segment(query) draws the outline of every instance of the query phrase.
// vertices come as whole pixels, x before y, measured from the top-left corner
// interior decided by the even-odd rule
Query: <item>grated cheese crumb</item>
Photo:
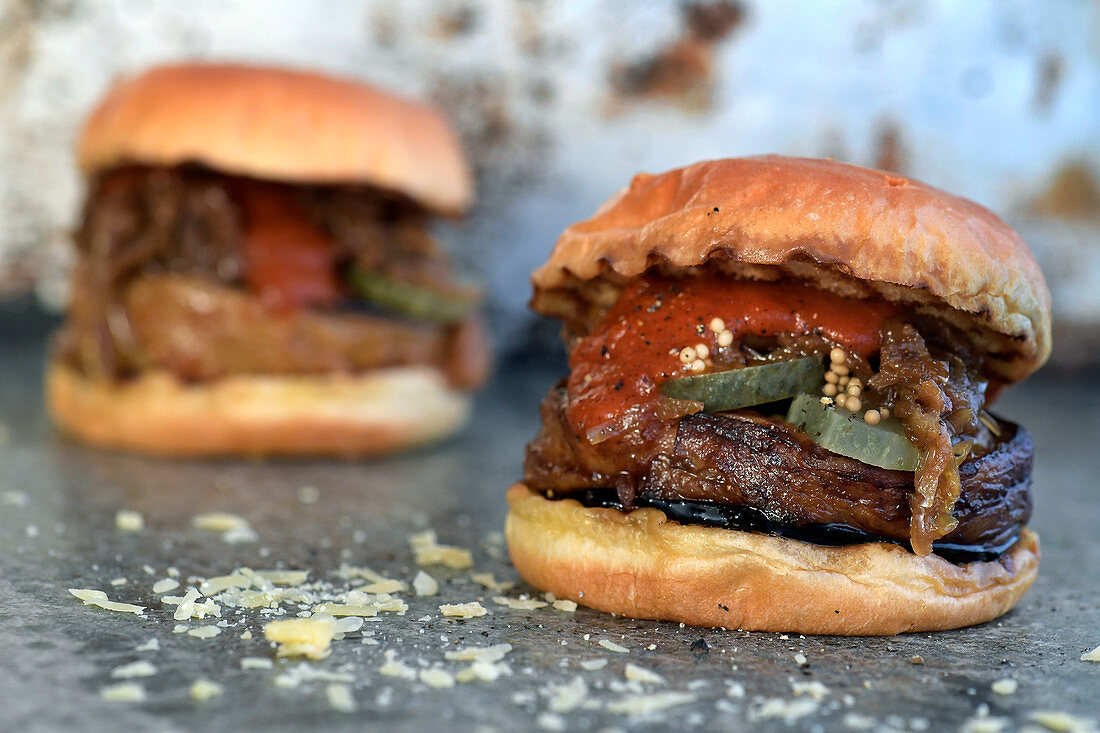
[[[159,651],[160,647],[158,639],[154,637],[134,648],[138,652],[153,651]]]
[[[443,669],[437,668],[421,669],[418,676],[419,680],[430,687],[437,688],[449,688],[455,686],[455,677],[449,672]]]
[[[469,603],[459,604],[444,604],[439,606],[439,610],[445,617],[473,618],[486,615],[489,612],[478,602],[474,601]]]
[[[1094,649],[1081,655],[1080,660],[1083,661],[1096,662],[1100,662],[1100,645]]]
[[[492,574],[487,572],[483,573],[470,573],[470,579],[487,589],[493,592],[503,592],[508,590],[513,587],[516,583],[505,581],[497,582]]]
[[[1049,730],[1068,733],[1091,733],[1097,730],[1096,721],[1091,719],[1076,716],[1063,712],[1057,711],[1041,710],[1029,714],[1028,719],[1038,723]]]
[[[613,714],[646,715],[694,702],[696,698],[693,694],[684,692],[665,692],[636,696],[628,696],[617,699],[608,704],[607,710]]]
[[[331,652],[330,645],[336,634],[335,620],[329,615],[317,615],[312,617],[280,620],[271,622],[264,627],[265,638],[278,644],[277,657],[293,656],[301,656],[317,660],[326,658]]]
[[[505,643],[486,647],[468,647],[458,650],[444,652],[445,659],[451,661],[498,662],[514,649],[511,644]]]
[[[18,507],[24,507],[28,506],[30,502],[29,495],[22,491],[14,490],[7,490],[0,493],[0,504],[7,506]]]
[[[602,639],[597,643],[602,647],[610,651],[621,653],[629,653],[629,649],[610,640]]]
[[[820,682],[816,681],[810,681],[808,682],[792,682],[792,690],[795,696],[807,696],[818,702],[826,698],[829,694],[829,688]]]
[[[608,663],[607,659],[600,658],[602,659],[596,659],[584,660],[580,662],[580,666],[587,671],[597,671],[606,667]]]
[[[104,687],[100,689],[100,695],[101,699],[111,702],[143,702],[146,698],[145,688],[140,683],[122,683]]]
[[[191,522],[192,526],[198,529],[222,533],[223,540],[231,544],[257,541],[258,537],[247,520],[238,515],[226,512],[211,512],[194,516]]]
[[[264,657],[245,657],[240,660],[240,665],[242,670],[262,669],[273,669],[273,664],[272,660]]]
[[[316,613],[326,613],[336,617],[354,616],[363,617],[373,617],[378,615],[378,609],[372,605],[353,605],[325,603],[316,605],[311,609]]]
[[[544,712],[537,715],[536,722],[539,728],[556,733],[563,733],[567,728],[567,722],[562,716],[549,712]]]
[[[1014,695],[1018,688],[1018,683],[1016,680],[1009,678],[999,679],[992,683],[991,689],[995,694],[1004,695]]]
[[[363,592],[375,594],[388,594],[406,591],[406,584],[400,580],[384,578],[358,589]]]
[[[206,579],[200,585],[200,590],[203,595],[210,596],[218,594],[230,588],[247,589],[252,586],[252,579],[243,574],[237,573],[224,576],[218,576]]]
[[[550,686],[549,690],[550,698],[548,702],[548,709],[553,713],[566,713],[574,711],[584,703],[588,696],[588,689],[582,677],[576,677],[565,685]]]
[[[326,698],[330,708],[345,713],[352,713],[356,711],[357,707],[353,697],[351,688],[348,684],[340,683],[330,683],[326,688]]]
[[[792,725],[795,721],[812,714],[819,709],[819,703],[813,699],[801,698],[790,700],[779,698],[771,698],[764,700],[749,713],[749,720],[754,722],[762,720],[775,719],[781,719],[788,725]]]
[[[557,610],[569,613],[575,612],[579,606],[575,601],[560,599],[562,600],[556,600],[551,603],[552,607]]]
[[[173,631],[174,634],[181,634],[186,632],[190,628],[184,624],[178,624],[174,626]]]
[[[251,630],[247,629],[240,634],[239,638],[243,640],[248,640],[252,639],[252,634]]]
[[[650,670],[628,662],[625,666],[624,674],[627,680],[639,682],[643,684],[665,684],[666,682],[662,676]]]
[[[549,605],[548,603],[535,599],[523,597],[517,599],[500,596],[497,596],[492,599],[496,604],[510,608],[514,610],[535,610],[543,608]]]
[[[152,586],[153,593],[160,595],[176,589],[180,584],[178,580],[171,578],[165,578],[158,581]]]
[[[418,566],[441,565],[454,569],[467,569],[473,566],[472,553],[467,549],[446,545],[438,544],[436,533],[430,529],[409,536],[408,540]]]
[[[396,659],[396,652],[388,649],[385,653],[386,662],[379,668],[379,673],[385,676],[407,679],[416,679],[416,671],[407,665],[397,660]]]
[[[438,583],[431,575],[420,569],[412,582],[413,588],[417,596],[422,597],[435,595],[439,588]]]
[[[127,679],[154,676],[157,672],[156,665],[144,660],[143,660],[119,666],[113,669],[110,674],[111,677],[117,679]]]
[[[136,615],[142,615],[145,609],[144,607],[132,604],[110,601],[107,595],[103,591],[92,589],[68,589],[71,594],[82,601],[86,605],[95,606],[110,611],[122,613],[132,613]]]
[[[124,577],[119,577],[110,580],[109,583],[112,586],[116,587],[128,584],[128,579]]]
[[[213,638],[221,633],[221,629],[218,626],[208,625],[187,630],[188,636],[203,639]]]
[[[509,674],[511,671],[507,664],[491,662],[475,661],[466,668],[458,672],[455,676],[456,680],[463,683],[479,680],[489,682],[494,682],[502,676]]]
[[[222,685],[203,678],[199,678],[190,686],[190,697],[197,701],[202,702],[221,695],[225,692]]]
[[[145,521],[144,517],[140,512],[132,510],[120,510],[116,513],[115,520],[116,528],[121,531],[130,532],[141,532],[145,527]]]

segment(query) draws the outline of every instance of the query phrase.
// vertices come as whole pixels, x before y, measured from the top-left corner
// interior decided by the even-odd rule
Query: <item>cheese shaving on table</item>
[[[86,605],[95,606],[110,611],[122,613],[132,613],[136,615],[142,615],[145,609],[143,606],[132,604],[110,601],[106,593],[102,591],[93,589],[68,589],[71,594],[82,601]]]
[[[386,662],[379,667],[379,673],[385,676],[394,677],[412,680],[416,678],[416,671],[412,668],[397,659],[395,650],[387,650],[384,654]]]
[[[486,647],[468,647],[458,650],[447,651],[444,655],[448,661],[467,661],[498,662],[514,649],[511,644],[505,643]]]
[[[439,606],[439,610],[443,615],[448,617],[471,618],[487,615],[488,611],[478,602],[474,601],[469,603],[459,604],[444,604]]]
[[[423,570],[419,570],[412,582],[413,588],[418,597],[432,596],[436,594],[439,588],[438,583],[434,578]]]
[[[438,543],[435,531],[430,529],[409,536],[408,540],[418,566],[442,565],[452,569],[466,569],[472,567],[473,563],[472,554],[468,549]]]
[[[221,629],[216,626],[208,625],[188,630],[187,632],[188,636],[203,639],[213,638],[221,633]]]
[[[429,669],[421,669],[418,675],[419,680],[430,687],[437,688],[447,688],[455,686],[455,677],[449,672],[440,668],[431,668]]]
[[[240,660],[240,666],[242,670],[263,669],[271,669],[274,667],[272,660],[264,657],[245,657]]]
[[[501,596],[497,596],[492,599],[496,604],[510,608],[514,610],[536,610],[549,606],[547,602],[525,597],[517,598],[510,598]]]
[[[152,587],[153,593],[160,595],[176,589],[180,584],[178,580],[171,578],[165,578],[156,582]]]
[[[588,689],[582,677],[575,677],[571,682],[562,685],[550,686],[549,691],[550,697],[548,703],[548,709],[553,713],[567,713],[577,709],[584,703],[588,696]]]
[[[192,699],[200,702],[205,701],[223,694],[224,690],[223,686],[204,678],[196,679],[191,685],[189,694]]]
[[[278,644],[277,657],[300,656],[316,660],[325,659],[331,652],[330,645],[336,634],[336,624],[331,616],[317,615],[310,617],[274,621],[264,626],[264,633],[267,640]]]
[[[113,669],[110,674],[111,677],[117,679],[127,679],[154,676],[157,672],[157,667],[146,660],[142,660],[128,664],[122,665]]]
[[[1041,710],[1029,714],[1028,719],[1037,723],[1050,730],[1068,733],[1095,733],[1098,729],[1095,720],[1076,716],[1061,711]]]
[[[695,702],[696,698],[694,694],[683,692],[664,692],[638,696],[626,696],[610,702],[607,706],[608,712],[615,714],[640,715],[646,715]]]
[[[455,678],[458,682],[465,683],[471,682],[477,680],[489,682],[494,682],[502,676],[510,674],[511,670],[506,664],[490,662],[476,661],[465,668],[456,673]]]
[[[348,684],[338,683],[331,683],[326,688],[326,697],[329,707],[340,712],[349,713],[355,712],[357,708],[353,697],[351,688]]]
[[[132,510],[120,510],[116,513],[115,520],[116,528],[121,531],[132,532],[141,532],[145,526],[145,520],[143,515],[139,512]]]
[[[391,594],[405,591],[407,587],[404,582],[394,579],[384,578],[357,589],[362,592],[377,594]]]
[[[494,577],[491,573],[486,572],[482,573],[471,573],[469,578],[490,591],[499,593],[504,592],[515,586],[515,583],[507,581],[496,581]]]
[[[247,520],[238,515],[226,512],[211,512],[194,516],[191,521],[193,528],[222,533],[224,541],[231,544],[256,541],[258,537]]]
[[[1080,660],[1083,661],[1096,662],[1100,662],[1100,646],[1097,646],[1096,648],[1081,655]]]
[[[101,699],[111,702],[143,702],[146,698],[146,694],[144,686],[138,683],[123,683],[104,687],[100,689],[100,695]]]
[[[598,641],[598,645],[610,651],[618,653],[629,653],[629,649],[610,640],[602,639]]]
[[[552,602],[552,607],[557,610],[569,613],[572,613],[576,611],[578,607],[577,603],[570,600],[560,599]]]
[[[639,682],[643,684],[653,684],[657,685],[666,683],[665,679],[660,675],[653,671],[628,662],[625,666],[624,675],[627,680],[632,681]]]

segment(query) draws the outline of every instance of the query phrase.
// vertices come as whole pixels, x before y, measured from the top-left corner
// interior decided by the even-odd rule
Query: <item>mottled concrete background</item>
[[[114,78],[162,61],[184,58],[235,59],[314,67],[369,80],[436,101],[453,115],[476,161],[483,199],[469,221],[448,234],[490,286],[493,314],[505,341],[523,330],[527,273],[544,258],[560,228],[590,211],[638,170],[658,170],[707,157],[773,152],[822,156],[893,169],[978,200],[1017,225],[1041,258],[1054,290],[1061,363],[1086,361],[1100,339],[1100,4],[1084,2],[722,2],[611,2],[488,0],[364,0],[224,3],[211,0],[154,3],[119,0],[0,0],[0,298],[36,289],[51,304],[63,303],[66,238],[82,193],[70,159],[74,135],[84,114]]]

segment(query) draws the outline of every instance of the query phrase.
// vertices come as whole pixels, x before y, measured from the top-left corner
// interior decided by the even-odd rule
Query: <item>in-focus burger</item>
[[[508,490],[507,540],[515,567],[531,585],[591,607],[628,616],[752,630],[864,635],[953,628],[995,619],[1014,605],[1037,576],[1038,538],[1025,527],[1031,512],[1032,440],[1025,429],[988,412],[1000,391],[1038,368],[1050,353],[1049,294],[1035,261],[1018,237],[989,210],[914,181],[830,161],[762,157],[706,162],[659,175],[641,175],[589,219],[568,228],[534,279],[533,309],[563,320],[571,372],[542,402],[542,432],[528,445],[524,481]]]
[[[117,85],[90,116],[79,143],[79,161],[90,187],[76,241],[78,253],[70,310],[47,370],[48,402],[60,427],[89,443],[164,454],[377,454],[441,438],[459,428],[468,413],[470,391],[485,380],[489,356],[475,311],[480,293],[458,280],[430,229],[436,215],[458,216],[469,207],[473,195],[470,171],[452,129],[436,110],[353,82],[289,70],[225,65],[164,66]]]

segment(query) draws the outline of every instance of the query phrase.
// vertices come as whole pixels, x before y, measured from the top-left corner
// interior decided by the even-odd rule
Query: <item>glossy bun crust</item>
[[[88,175],[130,163],[165,166],[194,162],[227,173],[291,183],[367,184],[403,193],[429,209],[446,214],[462,214],[473,199],[472,176],[455,133],[437,109],[353,81],[307,72],[229,64],[179,64],[159,67],[116,84],[89,117],[78,144],[78,162]]]
[[[657,175],[640,174],[592,217],[569,227],[559,239],[548,262],[533,274],[535,310],[569,320],[582,302],[611,303],[624,282],[652,268],[683,275],[703,266],[739,277],[766,279],[793,277],[851,297],[883,297],[941,317],[966,331],[976,346],[989,355],[991,367],[1007,382],[1022,379],[1043,364],[1050,352],[1050,297],[1041,273],[1029,250],[1009,227],[986,208],[915,181],[886,173],[826,160],[767,156],[703,162]]]
[[[431,367],[408,367],[371,371],[362,375],[236,376],[199,384],[186,384],[164,371],[150,371],[124,382],[91,379],[55,360],[48,366],[46,378],[47,404],[56,424],[67,433],[95,446],[171,456],[316,455],[352,457],[380,455],[441,439],[459,430],[468,418],[470,395],[451,389],[443,375]]]
[[[718,528],[676,524],[656,509],[640,509],[628,514],[612,509],[588,508],[571,499],[550,501],[519,483],[509,489],[506,535],[512,559],[523,580],[535,587],[596,609],[635,618],[659,619],[704,627],[813,634],[879,635],[958,628],[989,621],[1010,610],[1035,580],[1039,558],[1038,536],[1026,529],[1018,543],[998,560],[956,566],[934,555],[922,558],[891,544],[864,544],[845,547],[827,547],[764,535]]]

